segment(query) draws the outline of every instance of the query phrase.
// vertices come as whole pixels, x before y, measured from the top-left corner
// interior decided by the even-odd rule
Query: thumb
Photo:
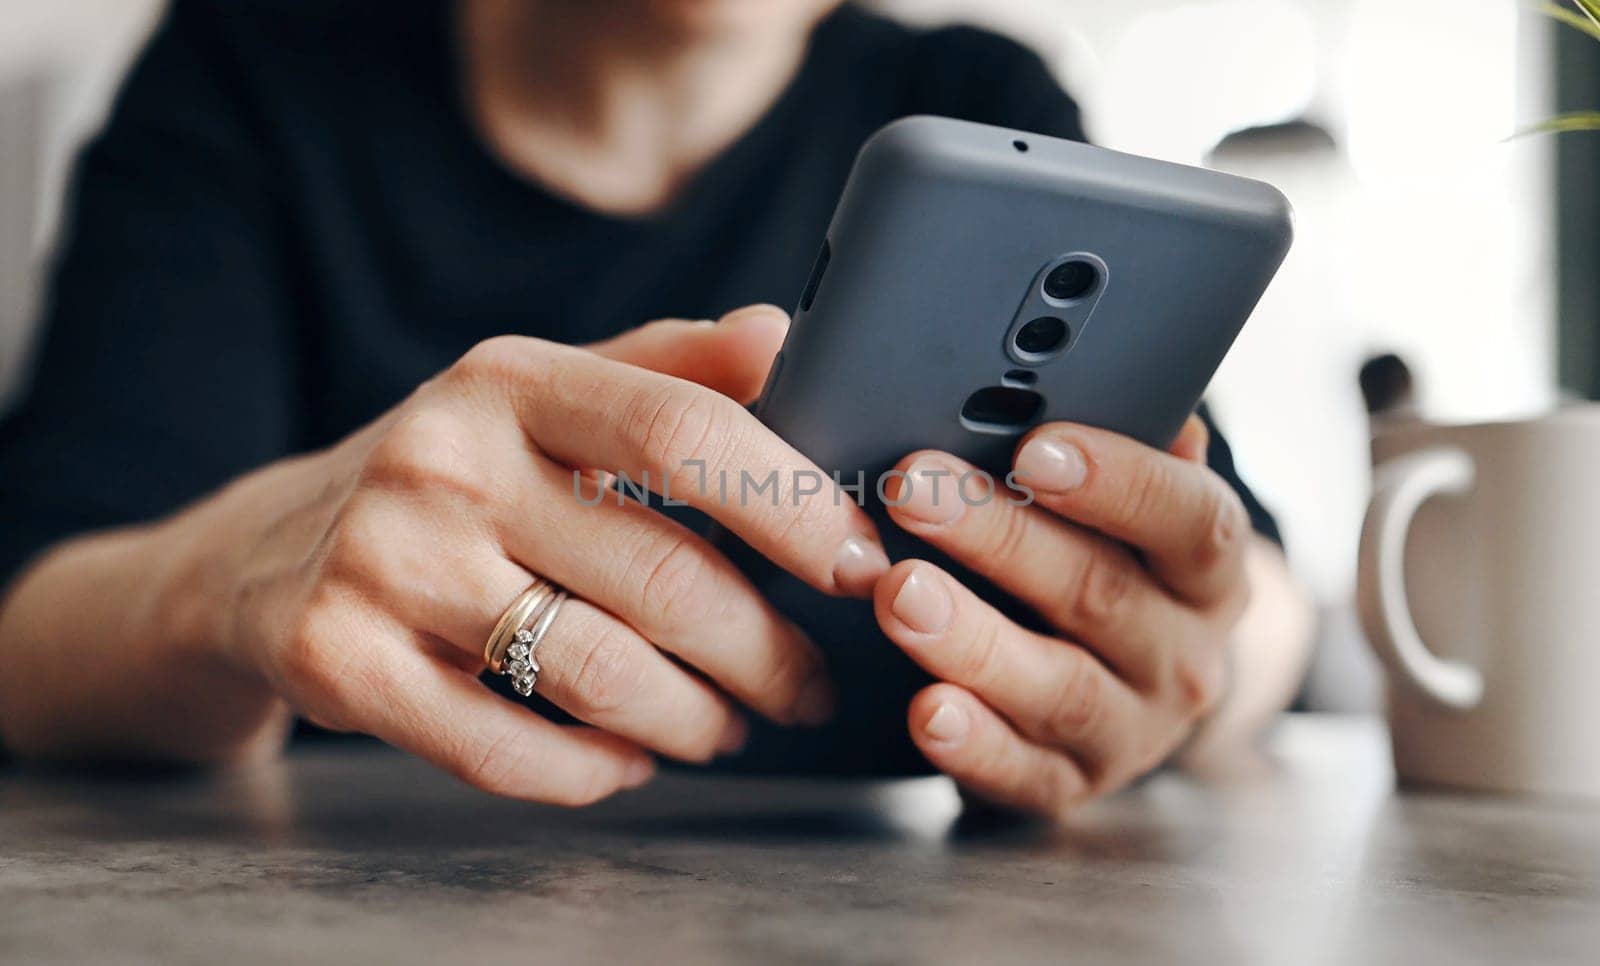
[[[753,305],[732,311],[714,323],[672,319],[656,321],[587,347],[592,352],[611,359],[700,383],[747,405],[757,397],[789,327],[788,314],[772,305]]]

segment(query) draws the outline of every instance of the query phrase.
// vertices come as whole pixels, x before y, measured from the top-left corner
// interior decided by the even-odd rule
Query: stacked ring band
[[[537,649],[547,634],[569,593],[543,578],[538,578],[506,610],[485,645],[485,661],[492,672],[512,678],[513,689],[524,698],[532,694],[541,668],[536,656]]]

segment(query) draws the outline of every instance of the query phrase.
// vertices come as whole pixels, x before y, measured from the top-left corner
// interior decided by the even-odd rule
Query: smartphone
[[[1006,596],[895,526],[884,513],[878,482],[903,456],[925,447],[949,451],[1004,481],[1021,435],[1040,423],[1066,420],[1108,429],[1164,449],[1175,438],[1288,251],[1292,235],[1292,212],[1281,192],[1261,182],[1013,130],[935,117],[911,117],[887,125],[862,147],[755,411],[766,425],[845,485],[876,519],[892,559],[920,556],[951,570],[1020,621],[1033,619]],[[739,766],[757,770],[896,774],[925,768],[905,733],[904,708],[926,677],[878,631],[870,602],[829,599],[746,550],[728,547],[756,584],[823,647],[841,691],[841,710],[830,735],[757,734]]]

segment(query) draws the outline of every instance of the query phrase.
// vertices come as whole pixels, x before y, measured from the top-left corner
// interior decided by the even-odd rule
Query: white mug
[[[1403,780],[1489,790],[1600,798],[1600,405],[1577,405],[1529,420],[1450,426],[1410,421],[1379,427],[1373,442],[1375,484],[1361,539],[1357,596],[1364,632],[1387,669],[1389,719],[1396,772]]]

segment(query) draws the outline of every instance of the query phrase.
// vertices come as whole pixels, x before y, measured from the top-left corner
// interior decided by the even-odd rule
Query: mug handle
[[[1375,472],[1373,492],[1360,541],[1357,596],[1362,626],[1375,652],[1390,672],[1436,703],[1452,710],[1472,710],[1482,698],[1483,682],[1481,674],[1467,663],[1438,658],[1423,642],[1412,618],[1405,591],[1404,560],[1407,538],[1414,515],[1425,502],[1436,495],[1463,493],[1472,487],[1476,471],[1472,460],[1464,451],[1452,448],[1430,448],[1385,461]]]

